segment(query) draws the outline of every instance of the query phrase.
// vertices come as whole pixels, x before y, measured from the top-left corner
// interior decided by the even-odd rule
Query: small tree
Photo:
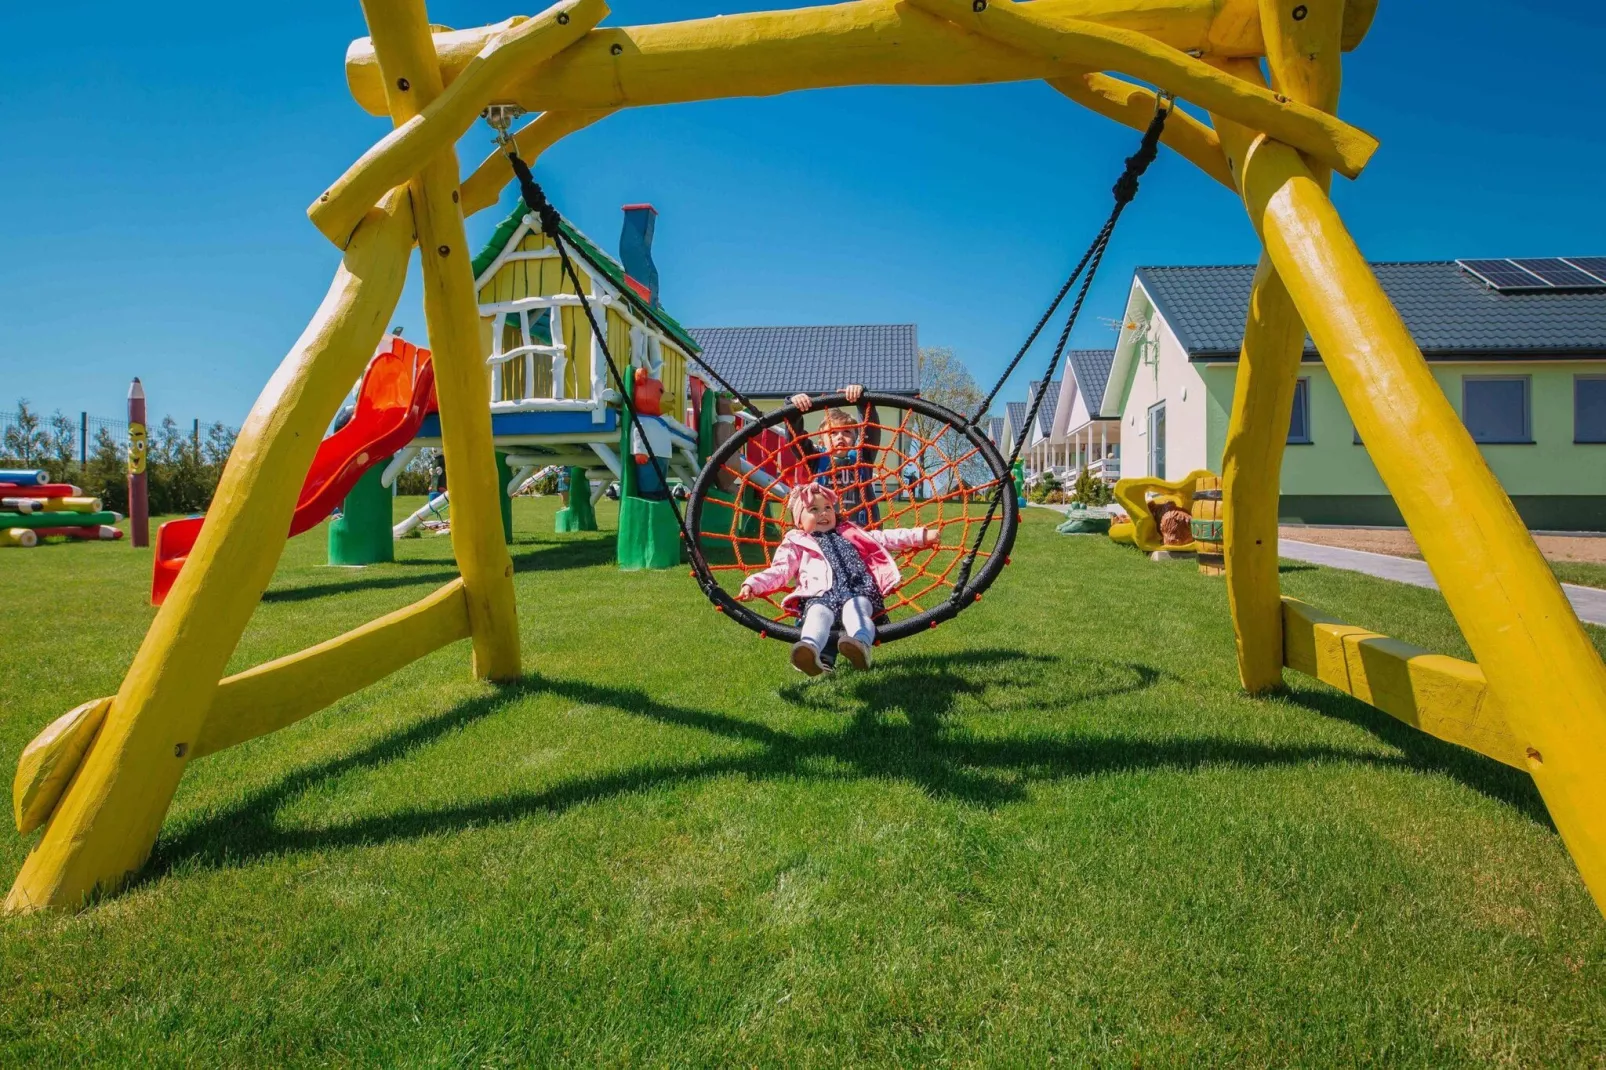
[[[94,447],[80,477],[81,484],[87,494],[101,499],[104,508],[126,513],[128,508],[126,460],[123,451],[105,427],[99,429],[94,440]]]
[[[1082,468],[1073,487],[1072,500],[1085,506],[1092,507],[1107,505],[1112,499],[1112,492],[1108,484],[1103,480],[1094,476],[1088,469]]]
[[[26,399],[19,399],[15,422],[6,427],[0,446],[8,462],[19,464],[25,467],[33,467],[42,463],[48,451],[48,434],[38,414],[31,409]]]
[[[1030,491],[1029,497],[1032,502],[1043,503],[1049,501],[1051,496],[1061,490],[1061,484],[1057,476],[1050,470],[1045,469],[1037,478]]]
[[[77,449],[78,425],[59,409],[51,417],[49,422],[48,443],[49,455],[44,462],[53,479],[62,482],[71,482],[78,473]]]

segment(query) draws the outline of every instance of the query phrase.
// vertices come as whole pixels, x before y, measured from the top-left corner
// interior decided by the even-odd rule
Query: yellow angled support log
[[[1048,79],[1048,84],[1066,97],[1096,112],[1139,131],[1146,129],[1154,114],[1158,96],[1152,90],[1102,73],[1089,72],[1079,75]],[[1197,166],[1206,174],[1236,193],[1237,187],[1216,131],[1180,109],[1174,109],[1168,118],[1161,139],[1163,143]]]
[[[371,211],[359,227],[320,309],[257,400],[238,437],[201,534],[167,600],[158,613],[77,772],[20,871],[6,901],[7,912],[80,905],[96,890],[114,890],[145,862],[206,718],[224,669],[280,558],[299,492],[325,427],[378,345],[400,297],[414,225],[407,197],[397,192]]]
[[[1226,577],[1241,683],[1250,694],[1274,690],[1283,684],[1283,621],[1278,554],[1281,465],[1306,336],[1305,325],[1269,259],[1262,254],[1253,283],[1223,457]],[[1327,111],[1336,109],[1341,78],[1340,38],[1345,0],[1310,0],[1297,20],[1291,7],[1276,0],[1261,0],[1262,23],[1267,29],[1267,48],[1278,87],[1289,96]],[[1213,117],[1230,160],[1243,164],[1254,136],[1250,130],[1218,115]],[[1259,83],[1264,79],[1257,63],[1241,60],[1226,64],[1229,73]],[[1326,182],[1331,175],[1324,167],[1314,172]]]
[[[1484,675],[1477,665],[1429,651],[1337,620],[1295,599],[1283,599],[1287,667],[1317,678],[1436,738],[1465,747],[1527,773],[1527,748],[1512,732],[1501,704],[1489,693]]]
[[[1330,202],[1320,180],[1290,147],[1263,138],[1254,145],[1243,168],[1244,199],[1271,260],[1287,287],[1370,454],[1416,539],[1470,648],[1517,735],[1530,749],[1527,765],[1596,903],[1606,909],[1606,669],[1524,524],[1432,375],[1414,341]]]
[[[489,40],[448,89],[366,152],[308,208],[308,217],[325,236],[342,248],[363,213],[390,189],[408,182],[430,159],[451,148],[513,78],[541,64],[582,37],[609,12],[604,0],[563,0],[535,17],[513,24]]]
[[[449,643],[469,637],[470,627],[462,579],[457,579],[418,602],[316,646],[229,677],[221,683],[209,718],[191,757],[200,758],[284,728],[381,679]]]
[[[518,130],[514,137],[520,155],[533,168],[538,157],[563,138],[612,114],[614,109],[589,111],[545,113]],[[496,204],[501,190],[512,180],[512,171],[506,155],[499,147],[486,159],[461,186],[461,205],[465,217]]]
[[[561,57],[513,87],[514,100],[532,111],[567,111],[641,106],[740,96],[764,96],[804,89],[864,84],[953,85],[1040,79],[1067,75],[1052,62],[978,39],[908,7],[902,0],[857,0],[833,5],[736,14],[675,23],[595,30]],[[1079,19],[1138,32],[1173,48],[1221,56],[1258,57],[1264,52],[1255,0],[1033,0],[1044,18]],[[363,108],[378,116],[389,113],[384,83],[369,39],[359,39],[347,50],[346,69],[351,94]],[[442,73],[449,84],[502,25],[436,33]],[[1365,35],[1376,0],[1351,0],[1346,9],[1345,48],[1353,48]]]
[[[479,310],[472,271],[472,259],[464,228],[455,151],[447,149],[428,162],[410,185],[423,273],[426,323],[433,353],[444,453],[453,506],[452,543],[465,585],[474,649],[474,672],[481,678],[510,681],[520,675],[520,654],[511,560],[502,532],[499,501],[504,492],[498,481],[491,434],[489,381],[482,359]],[[442,93],[441,72],[421,0],[366,0],[364,9],[387,87],[393,121],[400,126],[421,112]]]
[[[321,644],[227,678],[220,682],[205,725],[188,757],[195,760],[288,726],[449,643],[470,636],[462,580],[455,580],[419,602]],[[14,806],[18,832],[28,833],[46,821],[101,727],[112,701],[109,697],[86,702],[52,723],[24,749],[13,786]]]
[[[959,27],[1066,67],[1115,71],[1140,78],[1185,99],[1294,146],[1350,178],[1358,175],[1378,145],[1376,139],[1327,113],[1228,74],[1140,33],[1067,18],[1057,18],[1041,9],[1041,3],[1019,4],[1004,0],[991,0],[978,12],[974,0],[908,0],[913,6],[950,20]]]
[[[1228,598],[1234,627],[1240,677],[1243,688],[1251,694],[1274,690],[1282,685],[1283,647],[1278,541],[1281,468],[1306,336],[1305,325],[1270,261],[1263,255],[1254,276],[1223,457],[1224,549]]]

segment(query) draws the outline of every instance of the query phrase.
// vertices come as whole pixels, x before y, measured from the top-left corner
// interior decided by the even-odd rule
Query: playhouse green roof
[[[572,248],[576,249],[591,269],[605,276],[635,309],[638,315],[653,322],[690,354],[700,353],[700,348],[694,338],[679,323],[660,308],[654,308],[641,298],[625,280],[626,274],[622,266],[565,219],[559,224],[564,237]],[[496,260],[516,234],[529,211],[521,202],[496,228],[487,244],[474,259],[472,267],[476,280]]]

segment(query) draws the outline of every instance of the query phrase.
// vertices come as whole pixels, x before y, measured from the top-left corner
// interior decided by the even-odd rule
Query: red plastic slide
[[[413,440],[425,416],[436,408],[433,371],[429,351],[393,336],[388,347],[373,358],[364,373],[351,420],[320,443],[299,496],[289,532],[291,538],[327,519],[367,469],[388,459]],[[199,535],[204,518],[192,517],[161,524],[156,542],[151,599],[152,605],[162,605]]]

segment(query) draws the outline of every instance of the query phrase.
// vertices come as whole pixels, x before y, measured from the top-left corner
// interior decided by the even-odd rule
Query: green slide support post
[[[392,491],[380,482],[389,459],[373,464],[359,479],[345,499],[340,517],[328,526],[328,563],[332,566],[359,566],[394,561]]]
[[[506,544],[511,545],[513,541],[512,530],[512,501],[509,492],[509,486],[514,474],[508,463],[506,453],[497,450],[495,457],[502,525]]]
[[[585,468],[571,467],[566,469],[569,489],[568,494],[568,505],[556,512],[555,533],[598,531],[598,526],[590,495],[590,485]]]
[[[621,464],[619,529],[617,540],[618,565],[621,570],[662,569],[677,567],[681,564],[682,552],[680,533],[671,502],[667,497],[660,500],[643,498],[638,495],[635,468],[631,447],[629,414],[621,408],[621,435],[619,453]]]

